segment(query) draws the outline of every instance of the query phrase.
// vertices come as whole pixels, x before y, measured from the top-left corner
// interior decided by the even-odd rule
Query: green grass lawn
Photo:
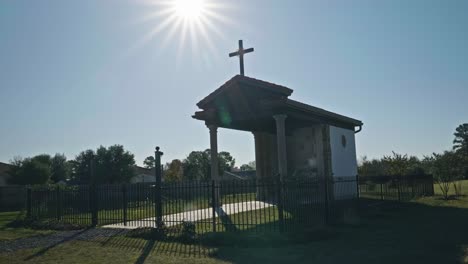
[[[17,228],[9,227],[8,224],[14,221],[22,213],[18,212],[0,212],[0,241],[17,239],[20,238],[33,236],[38,235],[45,235],[53,233],[53,231],[45,230],[35,230],[27,228]]]
[[[281,234],[274,232],[253,232],[252,229],[239,227],[238,233],[204,233],[196,243],[185,243],[174,241],[161,242],[142,237],[115,236],[109,239],[99,239],[91,241],[71,241],[59,244],[46,250],[39,248],[23,250],[9,253],[0,253],[0,263],[22,263],[29,259],[27,263],[199,263],[399,263],[468,263],[468,200],[466,196],[446,201],[439,196],[420,198],[407,203],[388,202],[382,203],[378,200],[361,200],[363,208],[357,221],[351,225],[339,225],[316,229],[305,229],[301,232]],[[275,218],[270,218],[263,221],[263,226],[275,224]],[[237,218],[246,217],[245,213],[232,216],[231,221],[235,222]],[[9,219],[4,215],[0,215],[2,224]]]
[[[186,199],[164,199],[163,206],[163,215],[169,215],[194,210],[210,208],[210,198],[206,197],[196,197],[198,198]],[[127,208],[127,220],[130,221],[139,220],[154,217],[155,213],[154,203],[151,201],[143,201],[139,202],[129,202]],[[120,223],[124,222],[124,216],[123,205],[119,209],[104,209],[98,211],[98,225],[106,225]],[[61,219],[67,223],[85,225],[91,225],[91,213],[89,212],[84,213],[78,212],[73,212],[73,210],[67,210],[67,208],[63,208]],[[252,201],[256,200],[256,193],[243,193],[241,194],[235,194],[223,195],[221,200],[223,204]],[[55,208],[51,206],[51,218],[55,218]]]

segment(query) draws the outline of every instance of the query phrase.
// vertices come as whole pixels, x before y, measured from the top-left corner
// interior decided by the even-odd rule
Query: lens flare
[[[154,43],[159,44],[158,51],[162,50],[168,47],[177,47],[177,60],[179,60],[185,52],[192,52],[192,56],[198,56],[198,61],[203,61],[212,60],[214,55],[216,59],[220,59],[218,49],[213,45],[219,40],[225,40],[226,38],[223,32],[226,32],[225,26],[237,26],[234,22],[228,18],[227,11],[231,11],[235,8],[226,0],[141,0],[148,6],[149,13],[143,15],[135,22],[146,23],[153,23],[150,30],[140,39],[134,45],[131,50],[137,49],[157,39]]]

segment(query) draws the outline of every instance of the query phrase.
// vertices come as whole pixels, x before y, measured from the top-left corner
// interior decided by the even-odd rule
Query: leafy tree
[[[134,166],[135,164],[134,155],[124,149],[123,145],[114,145],[107,148],[102,146],[100,146],[96,151],[88,150],[82,152],[71,162],[72,166],[73,178],[77,183],[91,183],[91,164],[94,159],[94,179],[96,184],[113,183],[124,183],[129,182],[134,175]]]
[[[50,164],[51,171],[51,178],[52,182],[56,183],[56,182],[68,180],[70,177],[70,165],[65,155],[57,153],[51,159],[51,166]]]
[[[255,169],[253,168],[248,164],[244,164],[242,165],[241,165],[239,169],[242,171],[246,171],[253,170]]]
[[[134,155],[127,151],[125,151],[123,145],[114,145],[107,148],[100,146],[96,151],[95,163],[96,169],[96,183],[125,183],[129,182],[134,175],[134,170],[135,162]]]
[[[155,167],[155,158],[152,156],[148,156],[148,158],[147,156],[143,162],[145,168],[151,169]]]
[[[207,180],[211,179],[211,156],[210,149],[206,149],[205,151],[192,151],[188,156],[183,162],[183,168],[185,176],[188,180]],[[235,164],[235,160],[229,152],[222,151],[218,153],[218,159],[219,175],[221,175],[226,171],[231,171]]]
[[[44,184],[48,182],[50,178],[51,173],[49,164],[41,163],[39,159],[29,158],[18,160],[14,161],[15,168],[10,172],[11,176],[8,182],[12,184],[27,185]]]
[[[448,199],[448,194],[450,189],[450,185],[453,181],[457,179],[458,175],[460,175],[459,164],[459,156],[455,153],[451,151],[446,151],[442,154],[438,154],[434,153],[431,158],[429,158],[432,165],[432,170],[434,177],[442,192],[444,197],[444,199]]]
[[[460,157],[460,168],[463,178],[468,179],[468,123],[465,123],[458,126],[454,134],[455,138],[453,142],[454,144],[453,148]]]
[[[174,159],[174,160],[166,165],[167,168],[164,173],[164,180],[167,182],[173,182],[182,181],[184,173],[183,172],[183,162],[177,159]]]
[[[379,176],[384,175],[386,174],[386,170],[385,165],[381,160],[374,159],[370,160],[365,156],[361,159],[358,169],[358,171],[359,175],[364,176]]]
[[[386,166],[385,165],[386,172],[387,174],[392,175],[403,175],[406,173],[407,169],[409,166],[408,156],[406,154],[404,155],[396,153],[392,151],[392,156],[384,156],[382,160]]]
[[[256,161],[252,161],[246,164],[241,165],[240,168],[241,171],[254,170],[256,169]]]
[[[211,172],[210,169],[210,160],[209,149],[204,151],[192,151],[183,162],[183,168],[185,175],[188,180],[205,180],[210,179]]]
[[[52,162],[51,160],[52,160],[51,156],[48,154],[40,154],[38,155],[37,155],[32,158],[33,160],[43,164],[50,167]]]
[[[455,138],[453,141],[454,146],[453,147],[454,150],[460,153],[464,156],[468,156],[468,123],[465,123],[460,125],[456,128],[456,132],[454,134]]]
[[[89,149],[84,151],[83,151],[78,154],[73,161],[70,161],[71,169],[72,173],[72,177],[71,177],[74,182],[79,183],[85,184],[90,183],[91,175],[91,163],[95,157],[95,153],[93,150]]]
[[[235,164],[235,160],[231,155],[229,152],[223,151],[219,153],[218,152],[218,157],[219,171],[221,176],[224,172],[225,171],[229,171],[229,173],[233,169]]]

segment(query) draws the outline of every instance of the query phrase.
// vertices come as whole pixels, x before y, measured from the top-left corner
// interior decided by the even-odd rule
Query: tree
[[[155,158],[152,156],[148,156],[148,158],[147,156],[143,162],[145,168],[151,169],[155,167]]]
[[[211,180],[211,153],[209,148],[204,151],[192,151],[183,162],[183,168],[185,176],[188,180]],[[235,164],[235,160],[229,152],[222,151],[218,153],[218,161],[219,175],[221,175],[226,171],[231,171]]]
[[[40,154],[33,157],[32,160],[36,161],[46,166],[51,166],[52,159],[50,155],[48,154]]]
[[[248,171],[253,170],[255,169],[250,166],[251,165],[246,164],[242,164],[244,165],[241,165],[239,169],[242,171]]]
[[[400,175],[398,176],[404,175],[407,173],[410,163],[409,159],[407,154],[404,155],[396,153],[392,151],[392,156],[384,156],[382,160],[385,166],[385,170],[387,174],[394,176]]]
[[[454,134],[455,138],[453,141],[453,145],[454,143],[453,149],[464,156],[468,156],[468,123],[465,123],[460,125],[456,128],[456,132]]]
[[[235,164],[235,160],[231,155],[229,152],[223,151],[219,153],[218,154],[218,158],[219,172],[221,176],[224,172],[225,171],[229,171],[229,173],[233,169]]]
[[[241,165],[240,168],[241,171],[254,170],[256,170],[256,161],[252,161],[246,164]]]
[[[459,168],[459,156],[452,151],[446,151],[442,154],[438,154],[434,153],[430,160],[432,164],[432,171],[434,175],[435,180],[439,186],[443,194],[444,199],[448,199],[448,194],[450,189],[450,185],[457,177],[460,173]]]
[[[385,165],[381,160],[375,159],[370,160],[365,156],[364,155],[359,163],[358,171],[359,175],[364,176],[381,176],[386,174],[386,170]]]
[[[166,165],[167,168],[164,173],[164,180],[167,182],[173,182],[182,181],[184,173],[183,168],[183,162],[177,159],[175,159]]]
[[[96,171],[96,183],[128,183],[134,175],[134,170],[135,162],[134,155],[124,149],[123,145],[114,145],[107,148],[100,146],[96,151],[95,161]]]
[[[463,178],[468,179],[468,123],[465,123],[460,125],[456,128],[456,132],[454,133],[455,139],[454,137],[453,144],[454,144],[453,148],[460,157],[460,166],[461,174]]]
[[[71,162],[72,166],[72,179],[78,183],[88,184],[93,180],[98,184],[113,183],[127,183],[134,175],[134,166],[135,164],[134,155],[124,149],[123,145],[114,145],[107,148],[102,146],[100,146],[96,151],[88,150],[82,152]],[[91,178],[91,164],[94,159],[94,179]]]
[[[56,183],[60,181],[65,181],[69,179],[70,177],[70,165],[65,155],[57,153],[51,159],[51,166],[50,164],[51,172],[51,178],[52,182]]]
[[[91,163],[92,161],[95,157],[95,153],[93,150],[89,149],[84,151],[83,151],[78,154],[73,161],[70,161],[71,166],[72,178],[71,176],[72,179],[75,183],[88,184],[90,183],[91,175]]]
[[[210,158],[209,151],[205,150],[206,151],[192,151],[183,162],[183,168],[185,176],[188,180],[207,180],[211,178],[210,163]]]
[[[50,168],[47,164],[43,163],[38,159],[30,158],[18,160],[14,161],[16,167],[10,172],[11,177],[8,182],[12,184],[27,185],[44,184],[49,181],[51,173]]]

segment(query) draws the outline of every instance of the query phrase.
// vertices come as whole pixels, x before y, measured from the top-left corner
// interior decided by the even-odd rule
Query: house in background
[[[134,166],[135,170],[135,175],[130,181],[130,183],[141,183],[156,182],[155,175],[155,171],[154,167],[153,169],[144,168],[139,166]]]
[[[13,168],[13,165],[1,162],[0,163],[0,186],[4,186],[8,185],[7,181],[10,176],[8,172]]]

